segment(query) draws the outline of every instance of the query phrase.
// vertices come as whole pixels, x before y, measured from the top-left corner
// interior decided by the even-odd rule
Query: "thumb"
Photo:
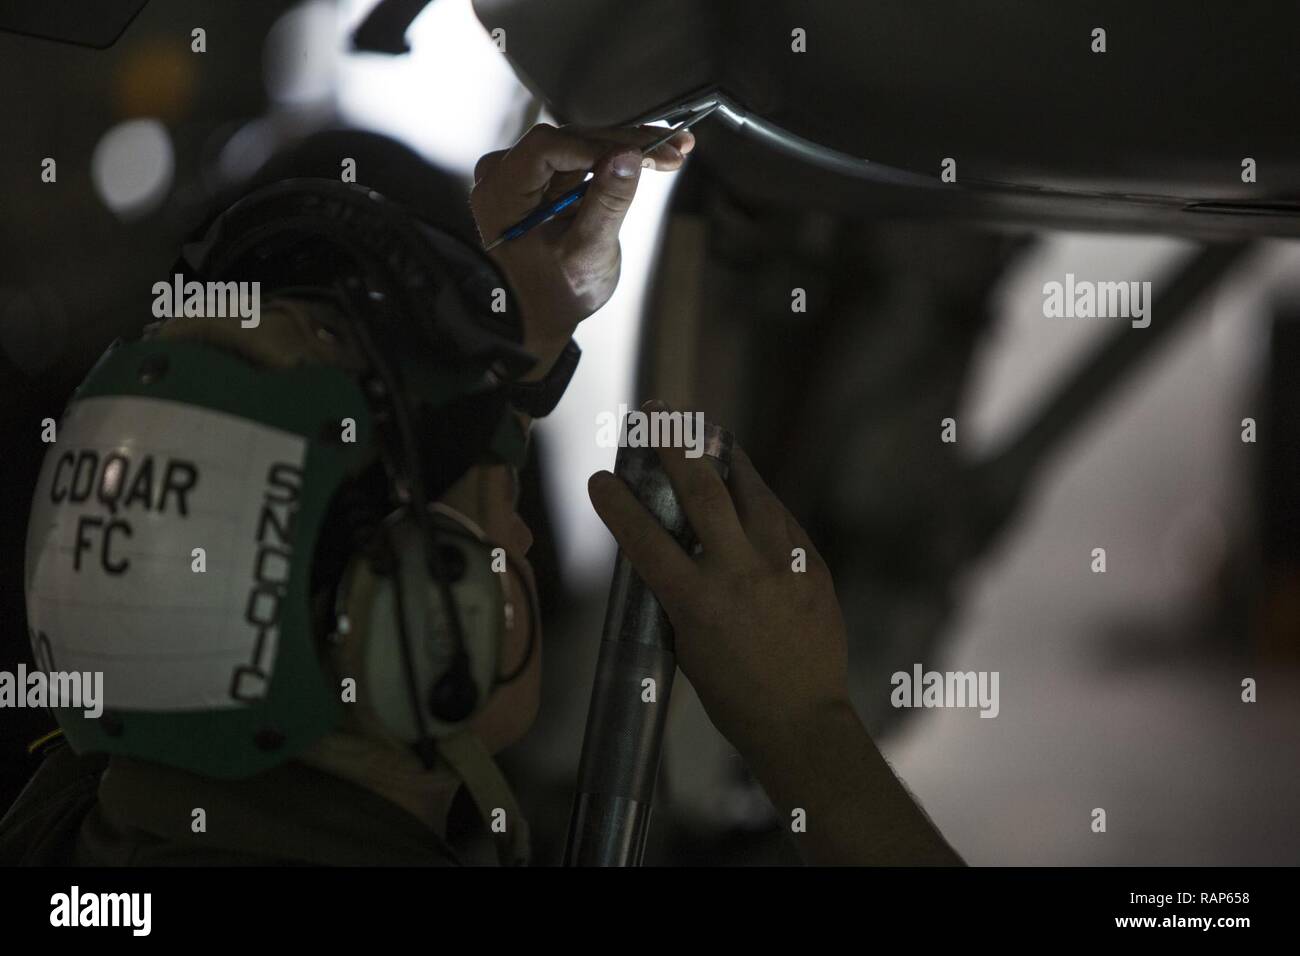
[[[635,195],[641,169],[642,158],[639,150],[628,148],[614,152],[600,164],[576,214],[569,235],[579,251],[592,251],[617,246],[619,230]]]

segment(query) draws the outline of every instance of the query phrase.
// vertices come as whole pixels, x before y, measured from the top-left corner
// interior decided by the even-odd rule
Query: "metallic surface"
[[[695,161],[723,170],[729,189],[752,203],[823,209],[835,213],[953,218],[1011,225],[1161,231],[1204,238],[1300,234],[1300,131],[1281,92],[1300,85],[1300,65],[1292,43],[1300,11],[1261,0],[1216,0],[1168,14],[1165,3],[1106,0],[1085,8],[1012,0],[990,7],[943,0],[826,0],[820,3],[664,0],[473,0],[483,26],[504,29],[511,40],[506,54],[520,79],[563,121],[588,126],[614,125],[665,111],[696,96],[726,97],[729,122],[704,124]],[[957,184],[938,179],[945,157],[957,162]],[[1243,158],[1258,161],[1259,181],[1242,182]],[[1094,29],[1107,32],[1107,51],[1094,53]],[[806,53],[793,49],[794,30],[804,31]]]
[[[673,676],[676,669],[672,627],[662,607],[620,549],[616,560],[583,744],[577,789],[564,860],[566,866],[638,866],[643,858]],[[695,548],[695,538],[654,448],[620,447],[614,473],[625,481],[639,500],[688,553]],[[733,441],[731,433],[717,426],[705,425],[704,454],[724,478],[728,475]],[[647,678],[654,681],[654,701],[647,701]]]
[[[757,142],[791,158],[832,173],[877,183],[932,190],[946,188],[937,178],[887,166],[848,154],[801,137],[754,114],[747,112],[734,100],[718,89],[689,98],[683,103],[650,111],[634,122],[641,123],[662,121],[675,122],[682,115],[704,111],[699,118],[714,112],[731,128]]]

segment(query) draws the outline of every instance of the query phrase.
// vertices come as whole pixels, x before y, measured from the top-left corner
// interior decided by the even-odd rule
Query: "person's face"
[[[440,501],[469,518],[483,530],[491,546],[504,548],[509,560],[504,582],[513,611],[512,626],[507,629],[498,663],[498,673],[504,676],[517,670],[528,652],[529,628],[540,628],[539,622],[530,618],[529,609],[536,601],[530,602],[523,589],[535,587],[531,566],[527,563],[526,554],[533,542],[531,531],[516,510],[519,492],[519,477],[513,466],[499,465],[477,465],[452,486]],[[490,750],[494,752],[520,739],[532,725],[540,703],[541,634],[536,635],[532,654],[523,673],[512,682],[496,689],[485,708],[472,720],[472,727]]]

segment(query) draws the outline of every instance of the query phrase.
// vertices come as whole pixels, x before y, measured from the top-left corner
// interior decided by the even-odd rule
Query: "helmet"
[[[246,777],[298,754],[340,723],[344,698],[323,657],[329,639],[356,627],[370,630],[360,681],[389,730],[417,747],[462,731],[498,681],[496,654],[506,617],[498,556],[466,520],[430,504],[473,465],[487,458],[522,466],[527,434],[509,404],[508,385],[533,363],[521,349],[507,284],[481,252],[417,220],[372,190],[328,180],[291,180],[260,188],[226,210],[183,252],[172,282],[156,285],[155,314],[170,316],[136,341],[112,345],[71,398],[37,482],[28,532],[25,581],[29,629],[39,665],[46,669],[104,672],[104,714],[97,720],[69,707],[55,713],[74,750],[134,756],[216,777]],[[275,302],[255,332],[235,317],[211,321],[211,304],[240,283]]]

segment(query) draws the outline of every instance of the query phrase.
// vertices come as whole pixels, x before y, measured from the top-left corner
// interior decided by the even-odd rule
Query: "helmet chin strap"
[[[470,730],[433,740],[434,749],[464,785],[492,837],[500,864],[504,866],[524,866],[529,862],[531,845],[529,825],[505,777],[480,737]],[[519,582],[528,610],[528,641],[523,661],[509,677],[498,682],[497,687],[509,683],[523,673],[533,655],[540,625],[531,580],[519,572]],[[468,516],[440,502],[434,508],[467,526],[483,541],[487,540],[485,533]],[[497,823],[495,816],[498,811],[504,813],[504,832],[494,829]],[[507,595],[507,609],[511,605]]]
[[[528,864],[530,852],[529,827],[509,785],[481,739],[471,731],[467,730],[437,740],[434,745],[438,753],[464,785],[490,832],[496,848],[498,859],[502,866],[520,866]],[[504,813],[504,832],[497,831],[498,815]]]

